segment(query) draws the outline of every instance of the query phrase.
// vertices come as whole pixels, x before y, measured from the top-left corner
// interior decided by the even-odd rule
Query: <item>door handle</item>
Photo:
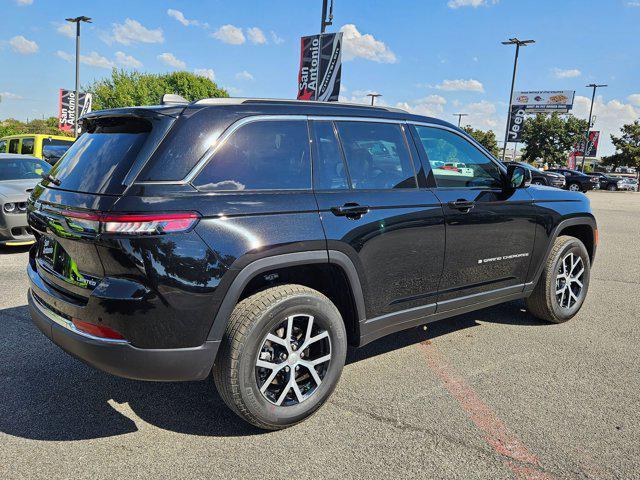
[[[451,208],[456,209],[464,213],[467,213],[476,206],[474,201],[469,201],[462,199],[458,199],[458,200],[450,202],[448,202],[448,206]]]
[[[363,206],[356,203],[349,202],[344,204],[343,206],[335,206],[330,208],[331,212],[336,216],[344,216],[351,219],[358,219],[370,211],[370,206]]]

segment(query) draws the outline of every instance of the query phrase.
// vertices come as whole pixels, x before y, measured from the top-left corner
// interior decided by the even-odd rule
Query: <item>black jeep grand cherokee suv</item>
[[[264,429],[280,429],[305,419],[323,404],[336,386],[344,364],[347,344],[360,346],[397,331],[507,301],[524,298],[532,315],[553,322],[564,322],[579,312],[586,295],[597,242],[596,224],[585,195],[532,185],[527,171],[518,166],[504,167],[463,131],[445,122],[393,109],[296,101],[212,99],[187,104],[99,111],[83,119],[83,134],[34,191],[29,204],[29,222],[39,240],[29,254],[29,308],[34,322],[53,342],[91,365],[114,374],[135,379],[172,381],[205,379],[211,372],[223,399],[240,417]],[[442,168],[453,161],[457,168]]]

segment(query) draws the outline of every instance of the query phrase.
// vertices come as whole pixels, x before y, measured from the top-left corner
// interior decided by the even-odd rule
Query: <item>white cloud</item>
[[[251,28],[247,29],[247,35],[249,39],[253,44],[262,45],[267,43],[266,37],[264,33],[260,28],[256,27]]]
[[[415,114],[433,117],[442,116],[445,106],[447,102],[445,98],[439,95],[430,95],[411,103],[407,102],[400,102],[396,104],[396,106]]]
[[[462,7],[468,7],[477,8],[481,6],[486,6],[492,4],[498,3],[498,0],[449,0],[447,4],[448,8],[456,9]]]
[[[632,104],[637,107],[640,107],[640,93],[636,94],[633,94],[628,96],[627,98],[631,104]]]
[[[579,69],[565,69],[555,68],[553,71],[556,78],[562,79],[579,77],[582,73]]]
[[[56,31],[61,34],[70,38],[74,38],[76,35],[76,28],[74,24],[68,22],[66,23],[61,23],[57,25]]]
[[[199,76],[201,76],[207,78],[212,81],[216,80],[215,79],[215,73],[213,69],[194,69],[194,73]]]
[[[242,95],[243,90],[237,87],[231,86],[224,87],[230,95],[235,96],[239,96],[241,93]]]
[[[463,112],[470,114],[464,119],[465,123],[479,129],[486,130],[494,130],[501,128],[502,122],[503,124],[502,115],[500,118],[496,117],[497,109],[496,104],[485,100],[469,104],[461,108]]]
[[[11,92],[6,91],[4,92],[0,92],[0,99],[5,100],[18,100],[23,99],[23,97],[17,94],[15,94]]]
[[[271,30],[270,33],[271,38],[274,44],[279,45],[283,43],[284,41],[284,39],[279,36],[275,31]]]
[[[157,56],[158,59],[165,64],[174,68],[180,69],[184,69],[186,67],[186,63],[176,57],[171,53],[166,52]]]
[[[626,5],[630,7],[640,7],[640,1],[628,1]]]
[[[228,44],[237,45],[244,44],[246,40],[241,28],[235,26],[230,24],[221,26],[216,32],[211,34],[212,37],[217,39],[223,42]]]
[[[397,56],[381,41],[375,39],[373,35],[360,33],[354,24],[347,24],[342,27],[340,31],[343,32],[343,60],[347,61],[356,58],[362,58],[381,63],[397,63]]]
[[[125,45],[129,45],[136,42],[143,43],[164,43],[164,36],[161,28],[153,29],[149,29],[145,27],[137,21],[129,18],[126,18],[123,24],[112,23],[112,35],[106,39],[107,41],[111,40]]]
[[[33,4],[33,0],[16,0],[16,4],[20,6],[26,6],[31,5]]]
[[[39,47],[35,41],[31,41],[22,36],[21,34],[10,39],[9,43],[12,47],[15,52],[22,54],[33,54],[39,51]]]
[[[120,50],[115,53],[116,62],[121,65],[130,67],[134,68],[138,68],[142,67],[142,63],[138,60],[132,56],[128,55]]]
[[[173,9],[168,9],[166,13],[171,17],[178,21],[180,23],[185,26],[189,26],[191,25],[196,26],[200,26],[205,28],[209,27],[208,23],[204,22],[194,19],[187,19],[181,11]]]
[[[474,79],[462,80],[464,79],[446,80],[446,79],[440,84],[435,86],[435,88],[446,91],[465,91],[484,92],[483,84],[479,81]]]
[[[116,65],[111,61],[94,51],[93,51],[88,55],[80,55],[80,62],[87,65],[100,68],[111,69]],[[70,63],[75,61],[75,56],[72,54],[64,51],[58,50],[56,52],[56,56]]]
[[[236,73],[235,78],[238,80],[254,80],[254,76],[250,73],[247,71],[246,70]]]
[[[625,103],[619,100],[615,99],[605,102],[601,96],[597,97],[594,103],[593,114],[597,117],[593,129],[601,132],[600,142],[598,154],[599,156],[612,154],[615,150],[610,138],[611,134],[620,135],[620,128],[625,124],[631,123],[640,117],[640,106],[633,101],[638,99],[632,94],[628,99],[631,103]],[[576,96],[574,102],[574,107],[572,112],[577,118],[587,119],[588,117],[591,98],[580,96]]]

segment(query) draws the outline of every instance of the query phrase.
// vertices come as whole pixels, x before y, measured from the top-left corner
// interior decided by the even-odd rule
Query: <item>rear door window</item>
[[[21,153],[27,155],[33,155],[34,151],[35,139],[33,138],[23,138],[22,140]]]
[[[8,153],[12,153],[17,154],[19,153],[19,139],[11,139],[9,142],[9,146]]]
[[[306,120],[270,120],[252,122],[242,126],[225,140],[193,182],[199,190],[212,191],[276,190],[311,189],[310,151]]]
[[[122,118],[107,117],[99,118],[89,125],[87,131],[77,139],[51,171],[51,175],[61,181],[60,189],[91,193],[119,194],[123,191],[122,183],[148,136],[152,127],[148,121],[138,118]]]
[[[405,136],[399,124],[391,123],[357,122],[340,121],[336,124],[346,160],[349,178],[353,189],[376,189],[417,188],[415,173]]]

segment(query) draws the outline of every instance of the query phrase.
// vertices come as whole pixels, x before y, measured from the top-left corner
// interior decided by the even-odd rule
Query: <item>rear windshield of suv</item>
[[[123,181],[146,140],[152,128],[148,121],[137,118],[117,118],[107,117],[96,120],[76,141],[66,152],[61,159],[53,168],[50,173],[61,182],[58,188],[81,192],[115,194],[121,193]]]

